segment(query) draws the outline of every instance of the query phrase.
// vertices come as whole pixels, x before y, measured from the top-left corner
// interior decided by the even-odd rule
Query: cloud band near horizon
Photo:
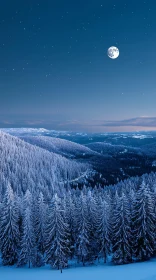
[[[5,119],[5,120],[0,119],[0,127],[4,128],[5,127],[38,127],[36,128],[42,127],[50,129],[63,130],[70,130],[77,131],[79,130],[95,132],[107,131],[111,132],[120,131],[132,131],[140,129],[147,130],[151,129],[152,130],[156,130],[156,117],[138,117],[134,118],[121,120],[105,120],[107,121],[101,120],[82,121],[78,120],[65,120],[65,121],[53,119],[52,121],[49,117],[49,120],[43,118],[42,120],[38,118],[31,120],[24,120],[20,119],[16,120],[9,120]]]

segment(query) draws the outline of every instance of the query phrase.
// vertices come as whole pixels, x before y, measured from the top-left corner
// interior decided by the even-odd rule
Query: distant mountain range
[[[148,132],[116,133],[86,133],[67,131],[63,131],[49,130],[42,128],[4,128],[0,130],[13,135],[21,137],[24,136],[44,136],[55,137],[64,139],[81,144],[87,144],[95,142],[104,142],[117,145],[123,145],[135,147],[139,147],[142,145],[144,145],[156,142],[156,132],[154,131]]]
[[[22,160],[23,160],[19,165],[25,166],[26,171],[29,168],[31,174],[36,171],[34,170],[33,166],[35,158],[37,159],[35,165],[39,173],[39,165],[43,170],[43,166],[49,173],[47,174],[48,178],[52,177],[48,162],[54,161],[52,169],[56,181],[62,181],[62,179],[56,179],[56,175],[63,174],[63,178],[66,182],[68,176],[72,180],[75,178],[82,178],[81,175],[88,170],[89,174],[94,170],[96,175],[95,176],[91,175],[91,181],[107,185],[115,183],[119,181],[130,177],[144,174],[152,171],[156,171],[156,132],[138,133],[110,133],[95,134],[79,133],[64,131],[47,130],[43,128],[38,129],[30,128],[22,128],[16,129],[13,128],[9,129],[3,129],[0,138],[3,139],[3,148],[6,146],[4,139],[5,137],[7,140],[7,152],[9,155],[9,160],[21,161],[20,154],[23,155]],[[9,161],[3,151],[2,157],[6,157],[4,161]],[[4,133],[6,132],[16,136],[16,138]],[[30,163],[26,166],[25,161]],[[15,157],[12,156],[13,152],[15,153]],[[12,149],[13,145],[17,148]],[[38,175],[31,175],[34,177]],[[43,158],[45,159],[43,164]]]

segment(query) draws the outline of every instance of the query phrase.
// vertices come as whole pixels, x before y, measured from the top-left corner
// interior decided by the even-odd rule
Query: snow
[[[28,136],[24,137],[21,137],[21,139],[33,145],[35,145],[51,152],[56,153],[65,157],[70,158],[75,158],[78,156],[97,155],[98,153],[94,151],[93,151],[89,148],[80,144],[75,143],[71,141],[59,138],[54,137],[42,136]]]
[[[74,179],[83,174],[81,173],[86,171],[86,165],[67,159],[58,154],[53,153],[45,150],[39,147],[27,143],[16,137],[14,137],[1,131],[0,132],[0,185],[1,187],[3,177],[13,183],[14,190],[18,187],[19,190],[22,189],[22,182],[21,177],[25,182],[25,186],[29,186],[29,189],[41,186],[45,188],[48,179],[49,184],[53,188],[55,180],[62,180],[67,179],[67,173],[70,180]]]
[[[9,133],[42,133],[49,132],[49,130],[42,128],[37,128],[39,129],[35,128],[1,128],[1,130]]]
[[[126,149],[123,149],[125,150],[119,153],[123,154],[128,152],[128,150]]]
[[[153,160],[152,166],[155,167],[156,167],[156,159],[154,162]]]
[[[132,138],[140,139],[140,140],[148,138],[154,138],[150,135],[133,135]]]
[[[96,280],[94,279],[101,280],[105,279],[108,280],[132,280],[130,279],[137,280],[156,280],[156,259],[147,262],[139,263],[124,265],[115,266],[111,264],[101,265],[96,266],[80,267],[75,268],[75,267],[63,270],[63,272],[61,275],[60,271],[51,269],[47,266],[42,268],[29,268],[31,269],[26,268],[4,267],[0,267],[0,273],[1,279],[6,280],[14,279],[15,280],[35,280],[33,279],[42,280],[44,279],[49,280],[53,279],[62,280]]]

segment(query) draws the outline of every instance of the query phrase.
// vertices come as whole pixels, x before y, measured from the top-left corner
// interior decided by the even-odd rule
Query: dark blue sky
[[[115,131],[139,129],[152,129],[156,127],[156,34],[156,0],[145,1],[135,0],[116,0],[112,1],[96,0],[59,0],[55,1],[51,0],[5,0],[0,3],[0,122],[0,127],[17,127],[21,126],[42,127],[54,129],[61,129],[95,131]],[[117,46],[120,51],[120,57],[114,60],[107,57],[107,49],[111,46]]]

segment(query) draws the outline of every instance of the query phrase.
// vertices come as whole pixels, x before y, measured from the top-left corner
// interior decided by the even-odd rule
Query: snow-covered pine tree
[[[97,220],[97,237],[99,252],[99,257],[101,257],[104,259],[104,263],[106,263],[107,259],[111,252],[111,247],[110,232],[111,228],[110,219],[110,202],[109,198],[105,193],[105,197],[100,199],[99,203]]]
[[[133,209],[133,220],[134,224],[133,237],[133,246],[134,258],[139,261],[150,259],[153,255],[155,247],[155,217],[156,219],[155,212],[155,206],[154,193],[152,193],[147,183],[146,184],[144,178],[141,184],[140,184],[136,194],[136,198],[134,202]]]
[[[17,261],[18,253],[19,241],[20,237],[19,228],[19,213],[18,208],[13,191],[10,184],[8,184],[7,187],[5,195],[3,201],[1,205],[0,222],[0,246],[3,264],[6,265],[14,265]]]
[[[121,195],[119,196],[116,189],[115,198],[114,196],[115,201],[114,205],[115,205],[112,218],[112,228],[113,232],[112,239],[112,244],[113,262],[116,264],[123,264],[131,262],[131,229],[130,224],[131,226],[130,208],[129,201],[123,189],[121,191]]]
[[[44,255],[45,249],[45,227],[46,219],[47,209],[47,205],[45,204],[44,197],[42,192],[40,192],[38,197],[35,211],[34,216],[35,214],[35,233],[37,244],[38,252],[39,252],[43,255]]]
[[[100,198],[98,194],[98,192],[96,196],[94,195],[92,190],[88,189],[86,196],[87,195],[86,199],[88,211],[88,221],[90,225],[89,234],[90,248],[90,252],[92,261],[93,261],[98,258],[99,252],[99,247],[98,249],[99,242],[98,227],[98,223],[97,223],[99,216],[99,204]]]
[[[53,267],[61,270],[61,274],[62,273],[62,269],[68,266],[68,258],[70,253],[69,244],[69,229],[68,225],[65,221],[65,213],[64,209],[63,200],[60,199],[57,194],[55,194],[52,200],[48,210],[48,217],[46,223],[45,237],[46,239],[45,243],[46,263],[50,264]]]
[[[18,266],[22,266],[28,264],[29,269],[31,265],[33,266],[37,266],[37,258],[36,241],[34,229],[33,219],[32,204],[31,206],[32,201],[32,197],[30,191],[28,190],[25,195],[23,203],[24,208],[23,209],[23,214],[22,229],[22,233],[20,245],[20,251],[18,261]]]
[[[65,214],[65,220],[68,225],[69,229],[69,240],[70,256],[71,260],[74,256],[75,246],[76,239],[75,241],[75,234],[76,228],[74,228],[75,209],[75,205],[74,204],[72,195],[70,190],[68,190],[65,194],[65,198],[64,202],[65,210],[64,208]]]
[[[86,261],[91,261],[92,259],[91,252],[90,233],[91,229],[91,225],[89,219],[87,201],[86,195],[85,195],[82,190],[80,197],[78,197],[77,202],[75,214],[75,220],[76,224],[75,225],[77,229],[77,234],[76,251],[75,253],[78,258],[78,261],[81,261],[83,264],[84,266]]]

